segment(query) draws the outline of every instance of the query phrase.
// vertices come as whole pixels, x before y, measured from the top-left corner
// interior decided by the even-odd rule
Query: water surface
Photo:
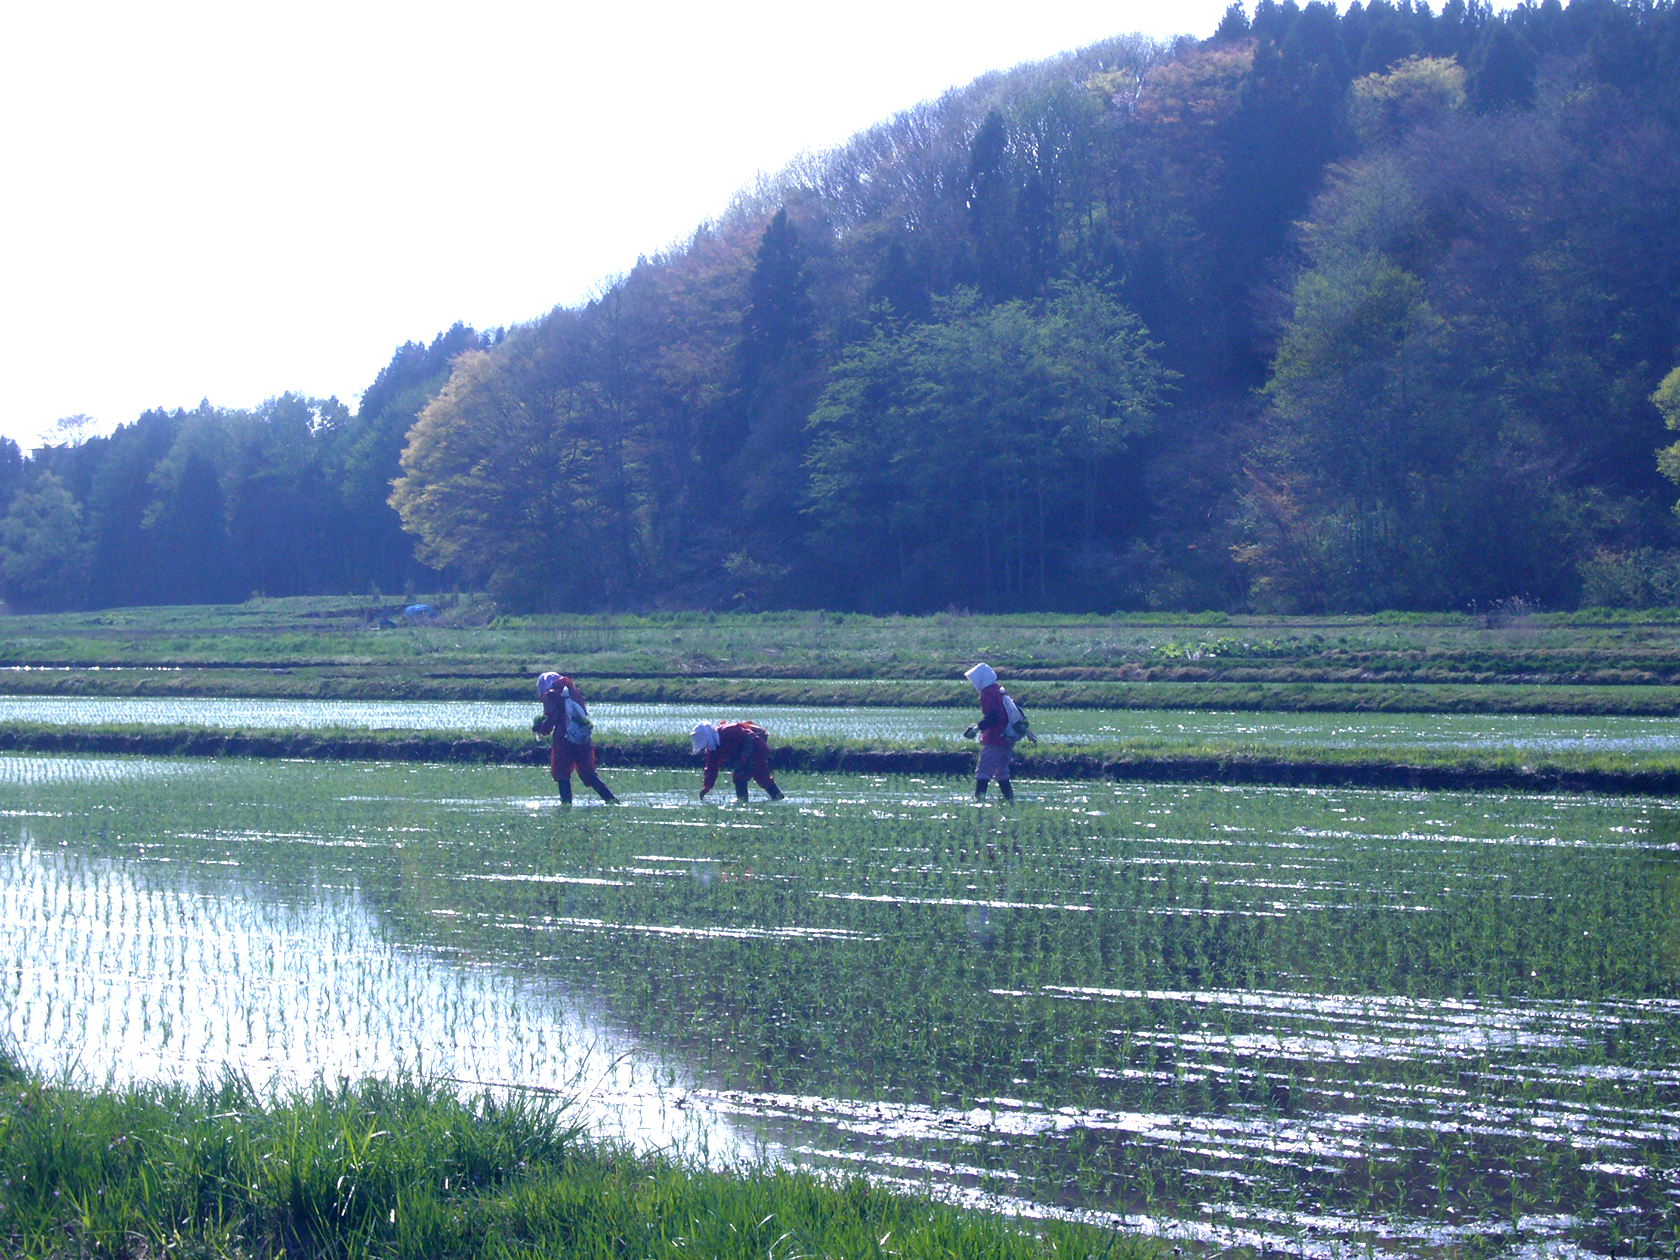
[[[1148,744],[1169,746],[1210,742],[1297,749],[1450,750],[1489,753],[1509,750],[1551,754],[1671,755],[1680,752],[1680,722],[1670,718],[1622,716],[1271,713],[1165,710],[1038,709],[1031,713],[1035,731],[1046,745]],[[535,703],[399,700],[181,699],[37,697],[0,697],[0,721],[78,725],[133,724],[268,730],[340,728],[474,733],[526,731],[538,711]],[[600,735],[683,737],[699,721],[749,717],[764,724],[774,737],[899,741],[933,745],[962,743],[961,730],[974,717],[964,708],[911,707],[727,706],[676,704],[626,704],[601,702],[590,707]]]
[[[419,1064],[462,1081],[581,1092],[599,1128],[729,1158],[753,1150],[1020,1211],[1118,1219],[1194,1243],[1402,1255],[1472,1246],[1492,1254],[1597,1253],[1671,1240],[1680,1179],[1680,814],[1660,801],[1123,784],[1020,784],[1018,806],[979,805],[945,779],[786,776],[784,804],[700,804],[697,774],[606,770],[625,806],[559,806],[539,768],[0,756],[0,1026],[32,1062],[98,1079],[190,1078],[230,1066],[265,1082]]]

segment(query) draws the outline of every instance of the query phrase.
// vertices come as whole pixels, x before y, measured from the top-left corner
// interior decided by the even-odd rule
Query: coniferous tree
[[[1213,43],[1228,43],[1248,38],[1251,32],[1250,23],[1242,4],[1234,2],[1227,7],[1212,38]]]
[[[724,471],[735,492],[727,509],[736,528],[723,560],[742,597],[754,603],[785,594],[787,581],[803,560],[796,542],[801,534],[802,466],[809,440],[805,422],[820,386],[816,309],[811,296],[812,282],[798,231],[784,208],[777,211],[761,237],[747,286],[730,408],[735,411],[734,448],[728,455]]]
[[[1485,30],[1471,54],[1468,66],[1468,88],[1471,99],[1477,109],[1484,112],[1526,108],[1534,102],[1535,58],[1508,22],[1493,23]]]
[[[154,496],[145,521],[158,563],[153,602],[167,604],[225,603],[244,599],[252,592],[244,587],[228,538],[225,502],[215,464],[206,452],[188,450],[153,473]]]
[[[970,254],[965,270],[967,280],[993,301],[1019,296],[1019,274],[1022,244],[1017,226],[1017,189],[1008,152],[1008,127],[999,111],[990,111],[972,139],[964,191]]]
[[[152,473],[174,445],[181,423],[180,416],[155,409],[119,428],[108,438],[89,441],[97,456],[97,470],[92,479],[87,500],[94,537],[94,582],[89,598],[103,606],[134,606],[158,603],[163,577],[155,548],[156,534],[145,527],[154,492]]]

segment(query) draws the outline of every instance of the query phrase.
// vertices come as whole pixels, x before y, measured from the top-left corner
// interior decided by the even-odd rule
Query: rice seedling
[[[781,807],[699,805],[687,776],[622,770],[626,807],[559,809],[531,768],[0,757],[0,805],[20,836],[0,867],[0,919],[18,929],[0,962],[0,1014],[29,1063],[60,1068],[73,1044],[90,1080],[196,1079],[229,1063],[273,1081],[389,1072],[422,1058],[463,1079],[542,1086],[570,1078],[582,1042],[614,1065],[591,1095],[627,1138],[793,1161],[1042,1216],[1128,1222],[1208,1245],[1392,1251],[1550,1246],[1674,1248],[1680,1148],[1680,813],[1652,800],[1111,784],[1022,784],[1017,808],[975,807],[958,784],[936,778],[788,777]]]

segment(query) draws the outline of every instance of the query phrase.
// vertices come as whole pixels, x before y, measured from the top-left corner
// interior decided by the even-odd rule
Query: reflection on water
[[[0,861],[0,1027],[29,1063],[51,1076],[63,1073],[96,1084],[149,1080],[197,1082],[234,1069],[262,1090],[323,1078],[386,1076],[408,1067],[468,1085],[535,1089],[580,1099],[581,1119],[597,1132],[646,1146],[705,1151],[727,1159],[747,1153],[735,1131],[697,1101],[672,1104],[690,1093],[676,1073],[574,997],[550,985],[391,942],[358,892],[324,887],[296,905],[283,903],[259,886],[171,874],[169,870],[38,847],[26,827]]]
[[[356,729],[401,729],[476,732],[528,727],[537,707],[534,703],[393,700],[389,701],[214,698],[156,698],[17,696],[0,698],[0,721],[76,725],[126,724],[283,730],[337,727]]]
[[[1662,717],[1610,716],[1283,713],[1157,710],[1037,709],[1031,716],[1043,744],[1224,743],[1331,749],[1354,748],[1572,753],[1663,754],[1680,750],[1680,724]],[[470,733],[525,731],[536,711],[535,703],[462,701],[143,698],[0,696],[0,721],[74,725],[129,724],[265,730],[322,729],[415,730]],[[682,737],[699,721],[752,716],[778,737],[961,745],[967,709],[928,707],[735,706],[605,703],[591,706],[601,736]]]

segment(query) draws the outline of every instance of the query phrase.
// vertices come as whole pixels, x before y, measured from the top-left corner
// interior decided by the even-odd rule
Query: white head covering
[[[539,698],[545,697],[559,681],[561,677],[557,672],[542,672],[537,681],[537,689]]]
[[[995,672],[988,664],[978,663],[965,673],[965,676],[978,693],[998,680]]]
[[[697,725],[692,732],[692,751],[696,754],[702,754],[717,748],[720,742],[718,731],[714,724],[704,722]]]

